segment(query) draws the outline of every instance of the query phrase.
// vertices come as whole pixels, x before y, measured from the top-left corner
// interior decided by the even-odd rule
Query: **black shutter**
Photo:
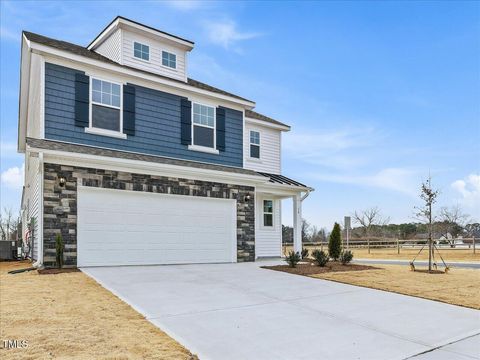
[[[83,73],[76,73],[75,76],[75,126],[82,127],[89,127],[89,77]]]
[[[217,150],[221,151],[225,151],[225,108],[218,107],[216,110],[216,146]]]
[[[191,117],[191,103],[187,98],[182,98],[181,101],[181,144],[186,145],[191,145],[191,133],[192,129],[191,128],[192,124]]]
[[[135,87],[131,85],[124,85],[123,88],[123,132],[128,135],[135,135]]]

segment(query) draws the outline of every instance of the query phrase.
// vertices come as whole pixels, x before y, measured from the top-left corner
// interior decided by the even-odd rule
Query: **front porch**
[[[301,252],[302,248],[302,203],[314,189],[297,182],[284,176],[264,173],[259,174],[269,178],[269,182],[256,187],[255,241],[255,258],[268,257],[282,257],[282,200],[291,199],[292,203],[293,243],[295,252]]]

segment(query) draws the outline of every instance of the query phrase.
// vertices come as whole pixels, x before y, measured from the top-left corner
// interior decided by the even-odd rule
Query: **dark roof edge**
[[[291,128],[290,125],[285,124],[281,122],[259,113],[252,110],[245,110],[245,116],[250,118],[267,122],[276,125],[286,127],[289,129]]]
[[[109,27],[118,19],[122,19],[133,23],[137,25],[142,26],[149,29],[175,38],[189,43],[193,45],[194,45],[194,42],[189,40],[169,33],[158,29],[138,22],[130,19],[123,16],[117,15],[108,25],[104,27],[104,28],[87,46],[88,49],[105,31]]]
[[[258,176],[257,171],[242,168],[224,165],[219,165],[188,160],[172,158],[162,156],[130,152],[121,150],[102,148],[88,145],[64,142],[60,141],[32,138],[27,136],[27,145],[37,149],[59,151],[91,155],[102,156],[121,159],[132,160],[187,167],[209,170],[226,172],[254,176]]]

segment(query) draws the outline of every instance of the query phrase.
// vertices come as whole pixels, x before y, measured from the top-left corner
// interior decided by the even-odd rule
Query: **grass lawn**
[[[10,270],[29,267],[29,263],[4,262],[0,264],[0,341],[0,359],[52,359],[57,358],[80,359],[143,359],[147,358],[164,359],[197,359],[194,355],[148,321],[129,306],[81,272],[75,272],[50,275],[40,275],[35,271],[12,275],[6,273]],[[27,349],[5,349],[3,343],[4,339],[17,340],[28,340]]]
[[[480,270],[461,269],[455,268],[444,274],[430,274],[419,272],[411,272],[408,266],[388,265],[375,265],[380,268],[361,271],[332,272],[310,275],[312,277],[341,282],[371,288],[389,291],[443,302],[472,308],[476,309],[480,309]]]
[[[360,249],[350,249],[354,255],[354,259],[389,259],[408,260],[412,260],[419,251],[421,249],[408,249],[406,248],[400,249],[400,254],[397,254],[397,248],[377,249],[371,249],[370,254],[368,254],[368,249],[362,248]],[[480,262],[480,245],[479,245],[475,255],[472,249],[440,249],[440,253],[447,263],[450,261]],[[418,260],[428,260],[428,250],[424,249],[417,259]],[[320,246],[305,246],[310,252],[316,249],[320,249]],[[284,254],[285,252],[285,247],[287,252],[292,250],[291,246],[284,247]],[[328,251],[326,246],[324,246],[323,250]],[[439,257],[437,263],[441,263]]]

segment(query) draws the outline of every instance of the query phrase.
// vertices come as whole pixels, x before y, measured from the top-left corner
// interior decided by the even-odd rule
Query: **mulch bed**
[[[311,275],[333,272],[358,271],[375,269],[379,269],[379,268],[367,265],[351,264],[344,265],[339,262],[329,262],[325,267],[321,267],[316,265],[311,262],[306,263],[300,263],[294,268],[290,267],[287,265],[263,266],[262,268],[285,272],[293,274],[308,276]]]
[[[66,273],[79,272],[81,271],[77,268],[60,268],[62,269],[56,268],[50,268],[48,269],[44,269],[38,270],[38,273],[42,275],[55,274]]]

